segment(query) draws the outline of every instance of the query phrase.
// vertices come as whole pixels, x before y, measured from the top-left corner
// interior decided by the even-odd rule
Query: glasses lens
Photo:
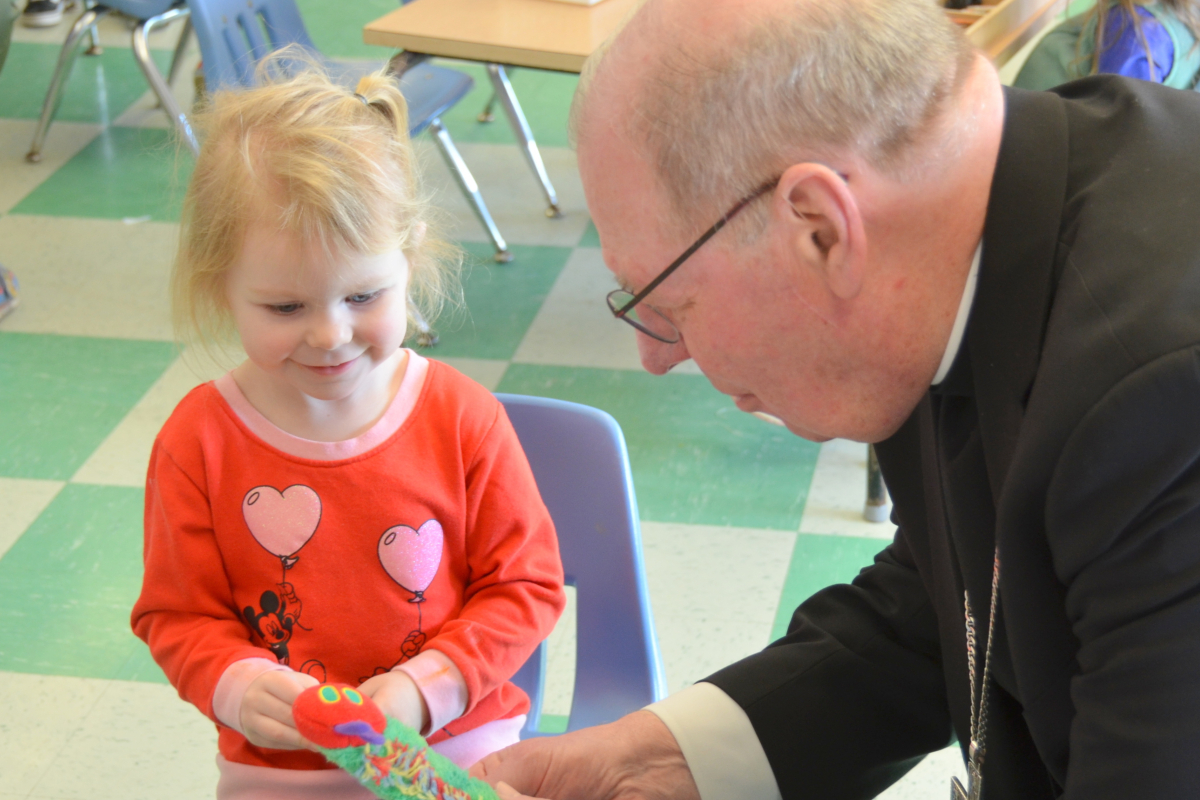
[[[641,302],[619,317],[639,330],[655,339],[667,343],[674,343],[680,340],[680,334],[671,322],[652,308]],[[623,290],[616,290],[608,295],[607,300],[610,308],[615,315],[633,299],[633,295]]]

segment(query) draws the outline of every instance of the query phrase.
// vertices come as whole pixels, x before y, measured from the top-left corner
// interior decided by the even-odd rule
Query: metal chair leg
[[[151,88],[157,97],[162,108],[194,154],[198,156],[199,150],[198,141],[185,114],[179,107],[169,87],[151,59],[147,38],[154,29],[181,17],[185,17],[190,13],[186,7],[175,7],[157,16],[145,20],[135,27],[133,34],[133,51],[137,62]]]
[[[541,186],[547,203],[546,216],[552,218],[561,217],[557,196],[546,171],[538,148],[522,109],[513,90],[504,67],[498,64],[488,64],[487,70],[494,89],[494,98],[499,100],[505,111],[525,157]]]
[[[867,490],[867,497],[864,509],[864,518],[870,522],[886,522],[890,517],[891,502],[873,445],[868,445]]]
[[[415,304],[412,303],[410,298],[408,305],[409,312],[412,318],[417,331],[416,336],[416,342],[419,347],[425,348],[435,346],[439,340],[438,336],[432,330],[429,324]]]
[[[61,49],[54,73],[44,101],[43,107],[30,149],[26,155],[26,160],[35,163],[41,160],[41,152],[51,123],[61,103],[63,87],[68,79],[75,60],[78,54],[78,46],[85,32],[110,10],[104,7],[86,9],[73,25]]]
[[[479,191],[477,184],[445,128],[439,119],[434,119],[429,126],[439,150],[446,161],[459,186],[482,224],[487,231],[495,249],[494,260],[500,263],[506,263],[512,260],[512,255],[507,248],[507,244],[494,222]]]
[[[182,61],[187,49],[188,44],[193,30],[192,22],[189,14],[184,20],[183,28],[180,33],[179,39],[175,48],[166,81],[169,86],[175,86],[178,73],[182,66]]]
[[[95,23],[93,22],[88,29],[90,44],[89,48],[84,53],[89,56],[96,56],[103,53],[103,48],[100,43],[99,32]],[[88,0],[82,5],[86,9],[94,7],[95,3],[93,0]]]
[[[494,117],[493,111],[496,98],[496,94],[493,92],[482,111],[477,116],[477,122],[484,124],[494,122]]]

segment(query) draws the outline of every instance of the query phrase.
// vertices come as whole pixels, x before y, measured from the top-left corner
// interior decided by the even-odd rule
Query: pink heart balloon
[[[396,583],[419,598],[432,581],[439,567],[443,548],[443,528],[437,520],[431,519],[415,530],[407,525],[398,525],[388,529],[380,538],[378,550],[380,560],[385,570]]]
[[[243,499],[242,510],[245,521],[255,539],[269,552],[281,558],[292,556],[302,548],[316,531],[321,515],[321,501],[313,489],[304,485],[292,485],[281,492],[270,486],[260,486],[250,490]]]

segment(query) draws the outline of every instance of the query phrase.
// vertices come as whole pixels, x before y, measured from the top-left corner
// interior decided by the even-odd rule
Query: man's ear
[[[816,269],[832,294],[840,300],[852,300],[861,290],[865,273],[866,242],[860,210],[845,178],[824,164],[802,163],[791,166],[783,173],[774,195],[776,216],[785,224],[790,246],[800,260]]]

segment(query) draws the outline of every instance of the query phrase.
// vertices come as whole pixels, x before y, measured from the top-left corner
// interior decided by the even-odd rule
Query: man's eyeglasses
[[[676,259],[638,293],[634,294],[622,289],[614,290],[607,295],[607,304],[615,317],[628,323],[641,332],[659,341],[670,344],[678,342],[682,336],[677,328],[664,316],[649,306],[643,306],[641,311],[637,310],[638,304],[742,210],[753,201],[775,187],[780,179],[778,176],[761,185],[735,205]]]

